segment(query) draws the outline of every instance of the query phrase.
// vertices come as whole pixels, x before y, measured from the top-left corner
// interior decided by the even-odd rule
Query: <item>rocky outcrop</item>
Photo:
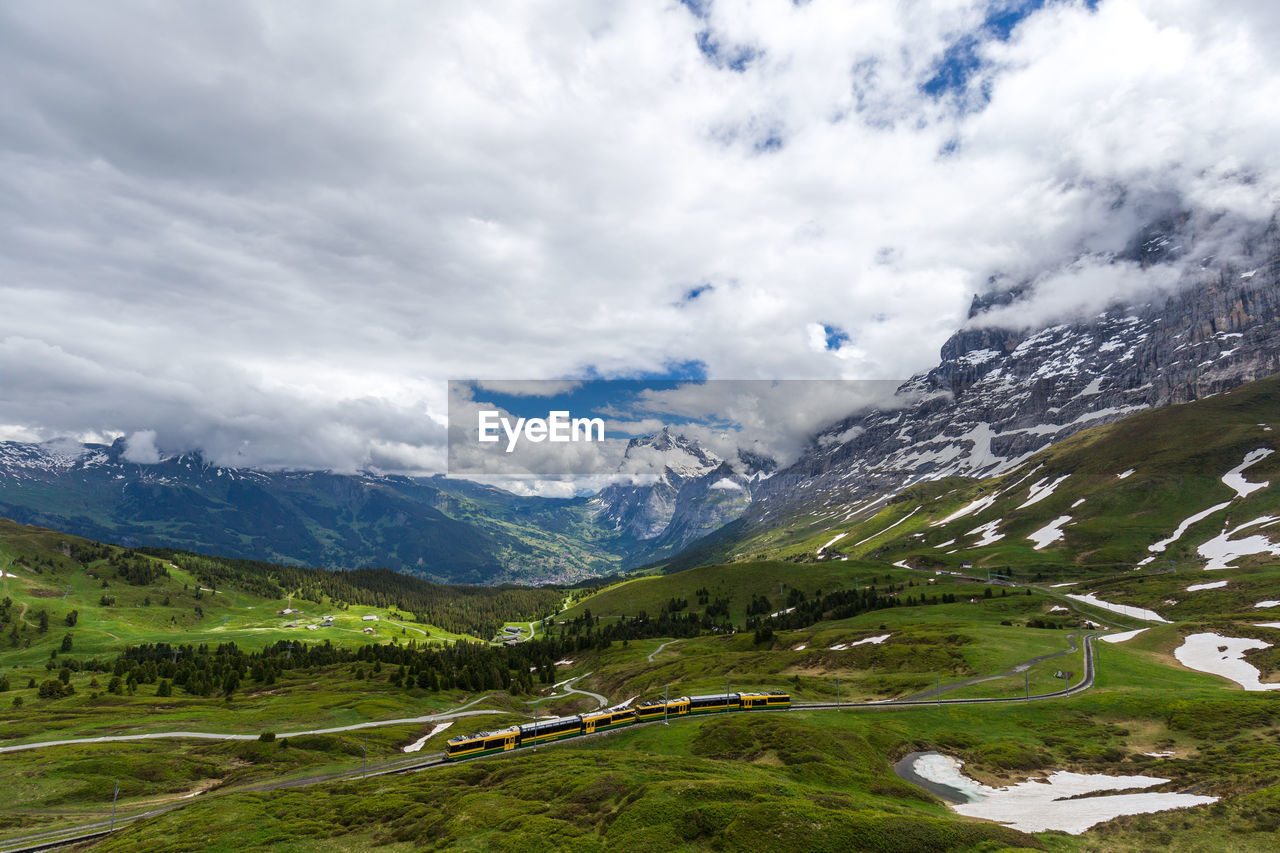
[[[899,391],[912,401],[901,409],[852,418],[825,430],[801,459],[760,486],[747,522],[769,525],[794,510],[837,505],[851,505],[920,481],[954,475],[987,476],[1009,470],[1033,453],[1080,430],[1114,421],[1144,408],[1189,402],[1280,371],[1280,244],[1274,228],[1255,241],[1250,263],[1203,270],[1192,284],[1171,295],[1141,304],[1117,305],[1092,318],[1034,330],[987,328],[981,321],[991,309],[1018,301],[1021,291],[975,300],[968,326],[946,341],[937,367],[906,382]],[[1175,256],[1180,241],[1146,233],[1133,250],[1146,263]],[[862,429],[844,443],[831,440],[855,427]]]
[[[589,506],[596,521],[639,540],[652,540],[650,547],[664,553],[676,549],[740,516],[750,504],[753,486],[760,471],[771,470],[772,460],[753,456],[742,460],[745,475],[694,442],[665,428],[660,433],[630,440],[619,470],[632,480],[610,485],[590,499]]]

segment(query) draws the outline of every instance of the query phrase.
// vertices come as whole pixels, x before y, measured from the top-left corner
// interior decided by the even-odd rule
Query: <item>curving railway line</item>
[[[973,698],[957,699],[933,698],[844,703],[829,702],[813,703],[792,703],[789,709],[764,708],[746,713],[775,713],[782,710],[799,711],[867,711],[955,705],[1012,704],[1068,697],[1093,687],[1095,671],[1094,633],[1072,633],[1070,639],[1082,636],[1084,669],[1079,681],[1060,690],[1016,698]],[[300,787],[326,783],[419,772],[448,764],[444,752],[380,764],[364,770],[354,770],[258,784],[235,788],[234,792],[258,792]],[[0,842],[0,853],[34,853],[76,845],[106,837],[112,832],[112,821],[101,820],[72,827],[50,830]],[[157,816],[180,808],[189,801],[168,804],[114,819],[114,826],[118,828],[132,822]],[[596,731],[573,739],[607,736],[611,731]],[[662,724],[662,719],[636,722],[632,725]],[[682,715],[670,719],[681,720]]]

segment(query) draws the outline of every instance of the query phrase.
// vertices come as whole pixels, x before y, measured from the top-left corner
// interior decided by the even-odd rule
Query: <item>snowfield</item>
[[[865,644],[882,644],[893,635],[889,634],[885,634],[862,639],[851,643],[850,642],[849,647],[852,647]]]
[[[412,743],[403,747],[403,753],[409,753],[416,752],[420,750],[430,738],[443,731],[453,725],[452,721],[436,724],[430,732]]]
[[[848,643],[842,643],[831,646],[828,650],[841,651],[861,645],[866,644],[880,644],[884,642],[892,636],[891,634],[885,634],[883,635],[875,636]]]
[[[970,547],[981,547],[992,544],[1004,538],[1005,534],[997,533],[997,528],[1003,519],[996,519],[970,531],[965,535],[970,535],[981,534],[981,538],[977,541]]]
[[[1102,641],[1110,643],[1121,643],[1133,638],[1147,630],[1147,628],[1142,628],[1129,631],[1101,637]]]
[[[1271,455],[1275,451],[1270,448],[1259,448],[1247,454],[1241,464],[1227,472],[1221,479],[1224,484],[1236,491],[1238,497],[1243,498],[1254,492],[1269,486],[1269,481],[1258,483],[1252,483],[1244,479],[1243,474],[1244,470]]]
[[[1067,594],[1068,598],[1099,607],[1120,614],[1154,622],[1168,623],[1170,622],[1151,610],[1125,605],[1112,604],[1098,599],[1093,593],[1084,595],[1076,594]]]
[[[916,507],[910,513],[879,531],[869,536],[855,544],[856,547],[866,543],[899,525],[907,520],[919,511],[921,507]]]
[[[837,535],[818,549],[819,553],[828,549],[841,539],[848,535],[848,531]]]
[[[1070,515],[1062,515],[1050,522],[1044,527],[1030,534],[1026,538],[1036,543],[1033,550],[1040,550],[1049,545],[1064,538],[1063,526],[1073,519]]]
[[[1186,591],[1190,592],[1221,588],[1227,585],[1228,581],[1219,581],[1215,582],[1194,584],[1187,587]]]
[[[1262,554],[1280,555],[1280,545],[1274,544],[1267,536],[1260,533],[1238,539],[1231,539],[1235,534],[1252,527],[1268,527],[1280,521],[1280,517],[1264,516],[1242,524],[1230,531],[1225,530],[1215,537],[1198,546],[1198,554],[1207,560],[1204,570],[1215,570],[1233,568],[1233,564],[1239,557]]]
[[[1148,546],[1148,550],[1153,553],[1161,553],[1171,544],[1177,542],[1190,526],[1217,512],[1227,508],[1231,503],[1227,501],[1210,507],[1183,520],[1171,535],[1167,538]],[[1150,557],[1142,563],[1150,562]]]
[[[1179,540],[1190,526],[1230,506],[1233,500],[1246,497],[1253,492],[1267,487],[1269,482],[1253,483],[1244,479],[1243,474],[1245,470],[1273,453],[1270,448],[1260,448],[1245,455],[1242,463],[1221,476],[1221,481],[1236,493],[1236,498],[1214,505],[1183,520],[1169,537],[1147,547],[1152,554],[1161,553],[1171,544]],[[1211,561],[1206,569],[1227,568],[1226,563],[1239,556],[1265,552],[1280,555],[1280,551],[1266,551],[1272,544],[1263,536],[1253,536],[1235,543],[1227,543],[1230,534],[1225,532],[1200,546],[1200,554]],[[1236,528],[1232,533],[1264,521],[1258,519]],[[1150,563],[1153,558],[1149,557],[1138,563],[1142,565]],[[1247,550],[1255,547],[1262,550]]]
[[[1057,488],[1066,480],[1069,474],[1065,474],[1051,482],[1048,478],[1038,481],[1030,487],[1028,499],[1017,508],[1022,509],[1028,507],[1045,499],[1052,495]]]
[[[1261,683],[1259,669],[1243,659],[1244,652],[1251,650],[1269,648],[1272,644],[1256,639],[1223,637],[1214,633],[1200,633],[1187,636],[1182,644],[1174,653],[1176,659],[1185,666],[1191,669],[1220,676],[1240,684],[1247,691],[1261,691],[1280,690],[1280,683]]]
[[[946,517],[938,521],[931,524],[931,527],[941,526],[958,519],[978,512],[992,505],[997,499],[996,495],[989,496],[977,499]]]
[[[1077,835],[1098,824],[1123,815],[1144,814],[1213,803],[1217,797],[1171,793],[1145,793],[1082,797],[1095,792],[1150,787],[1163,784],[1170,780],[1146,776],[1113,776],[1055,771],[1045,780],[1032,780],[1001,788],[990,788],[963,774],[959,759],[930,752],[919,757],[912,764],[913,771],[922,778],[955,789],[971,801],[963,804],[949,804],[959,814],[1000,822],[1020,831],[1031,833],[1055,830]]]

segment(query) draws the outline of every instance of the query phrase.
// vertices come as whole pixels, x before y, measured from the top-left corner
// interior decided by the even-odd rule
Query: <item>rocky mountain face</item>
[[[742,456],[735,467],[681,435],[674,435],[665,427],[660,433],[630,440],[618,471],[632,480],[609,485],[587,502],[595,521],[642,543],[646,557],[656,558],[673,552],[742,515],[750,505],[755,486],[773,470],[773,460],[755,456]]]
[[[1280,370],[1280,241],[1274,228],[1256,242],[1246,263],[1206,267],[1194,282],[1170,295],[1140,304],[1116,305],[1093,317],[1032,330],[993,327],[983,322],[987,313],[1022,299],[1021,289],[973,301],[969,323],[946,342],[937,367],[906,382],[899,391],[913,401],[901,409],[848,419],[826,430],[799,461],[761,485],[746,522],[767,525],[798,509],[845,505],[853,509],[921,481],[956,475],[987,477],[1010,470],[1029,455],[1080,430],[1114,421],[1141,410],[1204,398]],[[1148,233],[1135,243],[1132,256],[1145,264],[1164,261],[1181,247],[1175,237]]]

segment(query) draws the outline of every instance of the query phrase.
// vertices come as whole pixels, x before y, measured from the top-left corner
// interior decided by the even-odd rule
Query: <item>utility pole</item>
[[[363,739],[363,743],[362,747],[363,751],[363,768],[362,777],[367,780],[367,734]]]
[[[116,803],[119,791],[119,783],[117,778],[115,781],[115,786],[112,804],[112,813],[109,831],[114,832],[114,825],[116,814]]]
[[[669,725],[668,714],[669,690],[669,684],[664,687],[664,725]]]
[[[837,676],[835,680],[836,690],[836,699],[837,711],[839,711],[840,705],[839,680]]]
[[[1024,672],[1025,680],[1025,699],[1029,700],[1029,669]]]
[[[941,705],[941,696],[942,696],[940,684],[940,673],[937,677],[937,684],[936,693],[937,703],[940,708]]]

